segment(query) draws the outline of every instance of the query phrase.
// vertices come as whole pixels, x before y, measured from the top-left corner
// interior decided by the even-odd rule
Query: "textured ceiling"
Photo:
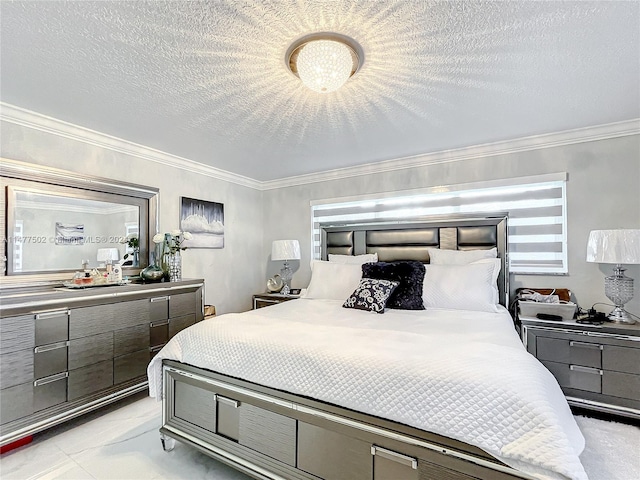
[[[543,2],[312,0],[280,1],[1,1],[1,101],[261,181],[461,147],[631,119],[640,117],[640,3],[635,1]],[[321,95],[307,89],[284,67],[284,55],[289,45],[299,36],[318,31],[333,31],[353,37],[363,48],[365,57],[363,68],[337,92]]]

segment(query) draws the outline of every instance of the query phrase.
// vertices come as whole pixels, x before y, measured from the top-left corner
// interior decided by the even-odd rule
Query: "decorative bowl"
[[[276,274],[274,277],[270,278],[267,282],[267,288],[269,292],[274,293],[281,291],[284,286],[284,282],[279,274]]]

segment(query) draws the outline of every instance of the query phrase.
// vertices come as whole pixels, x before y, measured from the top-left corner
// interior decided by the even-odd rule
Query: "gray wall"
[[[311,237],[310,201],[354,195],[376,193],[559,172],[568,172],[567,196],[569,276],[512,275],[512,287],[569,287],[581,306],[588,307],[597,302],[609,302],[604,293],[604,277],[611,273],[611,266],[587,263],[585,259],[587,238],[591,229],[640,228],[640,135],[617,138],[434,165],[279,189],[265,192],[263,208],[264,222],[264,236],[263,259],[269,259],[271,240],[283,238],[296,238],[300,240],[302,256],[292,281],[292,287],[305,287],[310,277]],[[628,266],[627,275],[635,279],[635,298],[626,306],[630,312],[640,315],[640,265]],[[280,262],[267,262],[263,263],[267,276],[274,275],[281,266]],[[598,306],[604,312],[608,307]]]
[[[512,287],[570,287],[580,305],[587,307],[596,302],[609,302],[604,295],[603,278],[611,272],[610,266],[585,263],[586,240],[591,229],[640,228],[640,139],[638,135],[433,165],[271,190],[262,192],[73,140],[0,121],[1,146],[0,153],[3,157],[156,187],[160,189],[160,232],[179,228],[179,197],[183,196],[225,203],[225,249],[187,250],[183,256],[184,277],[206,280],[206,303],[215,305],[220,313],[247,310],[251,304],[251,294],[265,290],[266,279],[279,271],[283,263],[270,261],[271,240],[294,238],[301,242],[302,260],[291,264],[295,271],[292,286],[301,288],[307,285],[310,277],[311,239],[310,201],[351,195],[368,194],[567,171],[569,175],[567,190],[569,276],[515,275],[512,279]],[[628,266],[627,274],[636,280],[636,298],[626,306],[632,312],[640,315],[640,266]]]
[[[179,228],[179,203],[182,196],[223,203],[225,211],[225,247],[221,249],[189,249],[183,252],[183,278],[205,278],[205,303],[215,305],[219,313],[248,310],[251,306],[251,293],[264,291],[264,272],[261,268],[263,257],[261,192],[253,189],[189,172],[82,142],[5,122],[0,122],[0,157],[11,159],[159,188],[160,231],[165,232]]]

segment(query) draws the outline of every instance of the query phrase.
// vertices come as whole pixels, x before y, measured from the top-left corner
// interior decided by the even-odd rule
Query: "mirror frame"
[[[11,185],[10,179],[38,184],[36,188],[41,189],[48,194],[55,193],[56,189],[60,191],[73,191],[75,197],[94,200],[112,194],[146,200],[148,207],[146,212],[140,211],[140,235],[146,234],[147,239],[140,247],[140,267],[123,267],[123,274],[127,276],[137,275],[150,261],[149,253],[154,251],[153,236],[159,229],[158,206],[159,189],[115,180],[81,174],[60,169],[1,158],[2,167],[0,171],[0,176],[7,179],[3,194],[7,203],[9,191],[13,186],[22,190],[24,187],[17,182]],[[52,285],[68,279],[70,269],[51,272],[39,272],[10,275],[5,267],[5,274],[0,276],[0,288]],[[9,252],[7,239],[10,238],[9,219],[13,217],[13,212],[7,211],[3,213],[4,244],[1,253],[5,258]],[[8,211],[10,206],[6,203]],[[138,206],[139,202],[133,202]]]

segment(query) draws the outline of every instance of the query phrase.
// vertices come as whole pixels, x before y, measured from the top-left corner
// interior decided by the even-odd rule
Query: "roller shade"
[[[435,215],[446,215],[503,212],[509,213],[508,233],[510,272],[528,274],[564,274],[568,273],[567,262],[566,214],[566,173],[519,178],[491,182],[434,188],[424,193],[414,192],[397,192],[376,198],[369,196],[359,199],[340,199],[312,202],[313,258],[320,258],[320,224],[341,224],[355,222],[407,220],[414,220]]]

